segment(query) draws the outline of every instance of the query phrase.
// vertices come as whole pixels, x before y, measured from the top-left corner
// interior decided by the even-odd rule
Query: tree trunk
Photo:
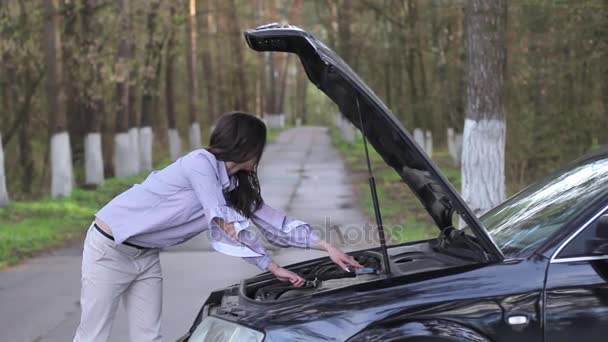
[[[196,63],[197,40],[196,37],[196,0],[188,0],[188,15],[186,29],[187,63],[188,81],[188,98],[190,125],[189,137],[190,147],[191,151],[201,147],[201,136],[200,127],[198,121],[198,87]]]
[[[66,129],[66,125],[67,121],[65,109],[65,95],[63,89],[63,75],[60,32],[58,16],[56,12],[57,4],[57,0],[45,0],[43,3],[43,9],[45,17],[45,39],[46,45],[45,52],[45,56],[47,68],[47,79],[46,83],[47,97],[49,109],[49,123],[51,155],[51,195],[54,197],[67,196],[71,193],[73,185],[73,174],[71,152],[69,135]]]
[[[296,91],[296,99],[295,97],[296,105],[296,117],[301,119],[302,124],[306,125],[308,123],[307,116],[307,109],[306,104],[308,81],[307,76],[303,67],[299,66],[297,70]]]
[[[258,74],[256,80],[256,113],[259,117],[263,117],[264,109],[265,105],[266,89],[266,66],[266,53],[257,54],[258,70]],[[264,0],[256,0],[256,22],[266,22]]]
[[[128,38],[129,22],[130,19],[129,14],[128,0],[117,0],[120,13],[120,29],[123,33],[120,37],[117,56],[116,73],[116,92],[117,108],[116,119],[114,165],[115,176],[121,178],[131,175],[130,158],[132,158],[130,144],[129,131],[129,71],[128,60],[130,55]]]
[[[133,175],[139,173],[141,168],[140,163],[139,136],[140,120],[137,108],[137,89],[138,75],[136,66],[137,62],[135,55],[136,47],[133,26],[133,21],[131,18],[131,13],[129,10],[129,27],[128,31],[129,47],[129,53],[128,58],[131,65],[129,76],[128,89],[128,107],[129,127],[128,131],[129,139],[129,147],[131,158],[129,158],[129,175]]]
[[[100,121],[103,110],[103,99],[100,93],[102,91],[101,62],[98,62],[100,45],[96,40],[96,36],[102,27],[95,16],[94,9],[98,4],[98,0],[83,0],[82,14],[80,23],[83,36],[82,46],[86,54],[90,56],[94,56],[94,65],[85,67],[85,80],[88,84],[87,89],[82,89],[83,95],[82,100],[87,121],[87,128],[84,140],[85,166],[85,183],[98,185],[104,182],[104,167],[102,145],[102,138],[100,130]]]
[[[337,18],[338,24],[338,33],[340,49],[340,52],[343,58],[347,63],[354,64],[352,56],[352,51],[351,32],[352,4],[353,2],[349,0],[345,0],[342,4],[338,9],[338,14]]]
[[[211,12],[215,13],[215,22],[213,34],[213,42],[215,47],[214,51],[215,59],[215,65],[219,66],[221,65],[225,65],[224,55],[223,51],[225,51],[225,37],[221,36],[222,29],[224,26],[224,18],[223,1],[214,1],[213,9]],[[221,116],[225,112],[231,107],[229,98],[230,93],[225,91],[227,80],[225,67],[218,67],[215,71],[215,82],[214,86],[216,103],[218,112],[217,117]]]
[[[211,10],[210,0],[206,0],[203,2],[204,6],[203,10],[204,14],[204,21],[205,35],[203,41],[204,43],[202,53],[202,63],[206,81],[205,84],[205,89],[207,97],[207,113],[208,121],[210,126],[214,125],[215,120],[218,116],[218,111],[216,107],[213,82],[214,84],[215,74],[213,66],[213,56],[212,31],[213,17]]]
[[[32,182],[34,178],[34,162],[32,145],[31,118],[31,111],[28,104],[20,114],[25,119],[21,125],[19,136],[19,152],[20,150],[19,161],[22,167],[21,178],[21,191],[25,194],[32,194]]]
[[[463,139],[462,176],[462,194],[476,215],[481,215],[504,200],[505,196],[505,136],[506,126],[503,108],[503,85],[505,62],[505,39],[507,8],[505,0],[472,0],[465,3],[465,30],[466,64],[466,116]]]
[[[266,99],[265,113],[276,113],[276,87],[275,68],[274,64],[275,62],[275,58],[274,53],[266,52],[267,82],[267,92],[265,97]]]
[[[247,86],[246,74],[244,65],[242,36],[239,24],[238,16],[236,8],[235,0],[227,1],[230,26],[230,30],[229,31],[233,54],[236,67],[236,75],[235,80],[238,81],[234,90],[237,96],[235,109],[244,110],[248,107]]]
[[[286,114],[285,107],[285,101],[289,96],[288,92],[291,88],[288,83],[289,66],[291,63],[291,54],[285,54],[280,74],[280,91],[278,101],[278,112],[284,115]],[[299,15],[301,8],[301,0],[294,0],[291,7],[288,22],[295,22]],[[350,5],[346,6],[349,7]]]
[[[175,55],[174,51],[175,45],[175,6],[173,2],[170,3],[170,20],[169,35],[167,41],[165,71],[165,99],[168,123],[168,129],[169,151],[171,160],[177,160],[181,155],[181,139],[176,124],[176,117],[174,105],[174,60]]]
[[[159,85],[162,42],[158,40],[156,32],[156,23],[160,1],[158,0],[153,0],[148,3],[147,32],[149,36],[145,50],[145,60],[142,84],[143,84],[143,89],[141,109],[141,123],[139,133],[140,166],[142,171],[148,171],[152,169],[152,155],[153,139],[152,122],[154,117],[158,102]]]
[[[3,207],[9,204],[10,201],[6,185],[5,169],[4,164],[4,152],[2,142],[2,136],[0,132],[0,207]]]

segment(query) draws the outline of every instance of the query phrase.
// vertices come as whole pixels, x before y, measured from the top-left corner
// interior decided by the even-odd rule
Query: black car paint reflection
[[[488,336],[502,336],[495,341],[509,341],[522,335],[542,341],[540,322],[537,309],[541,298],[544,279],[543,269],[547,266],[547,259],[537,258],[533,260],[492,265],[480,268],[466,269],[451,275],[436,271],[433,278],[412,283],[399,277],[380,281],[390,283],[387,287],[375,290],[372,282],[346,289],[338,295],[302,298],[282,307],[254,313],[239,319],[253,326],[264,326],[270,341],[306,340],[307,336],[301,332],[315,331],[316,336],[323,336],[318,340],[355,341],[366,341],[370,334],[370,329],[376,331],[414,321],[452,322],[454,326],[460,326],[460,331],[483,340]],[[524,327],[514,330],[507,326],[504,320],[504,312],[528,315],[530,322]],[[413,329],[414,325],[408,325],[403,329]],[[500,274],[513,276],[500,278]],[[395,327],[396,331],[403,331]]]

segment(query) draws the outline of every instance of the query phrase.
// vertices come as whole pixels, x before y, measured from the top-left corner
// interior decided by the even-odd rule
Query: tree
[[[46,45],[45,51],[47,70],[46,88],[49,114],[49,122],[51,157],[51,194],[53,197],[66,196],[71,193],[73,185],[73,174],[71,152],[69,135],[66,129],[67,125],[67,118],[65,110],[65,94],[63,88],[63,71],[60,36],[57,10],[57,0],[45,0],[43,4],[45,19],[45,39]]]
[[[117,0],[117,5],[119,9],[119,25],[120,29],[123,33],[120,37],[117,54],[117,61],[115,67],[116,91],[116,122],[114,148],[114,168],[115,176],[121,178],[131,175],[132,171],[130,159],[134,157],[131,153],[129,132],[128,134],[129,124],[129,57],[130,55],[129,50],[128,31],[130,27],[129,20],[130,22],[128,0]]]
[[[134,10],[136,3],[132,2],[133,7],[128,8],[127,13],[128,19],[126,23],[127,29],[125,33],[128,40],[128,62],[129,66],[128,87],[128,98],[127,105],[128,125],[129,147],[129,155],[131,156],[128,160],[128,174],[133,175],[139,173],[141,169],[140,162],[141,158],[139,146],[140,118],[137,108],[138,80],[138,71],[139,62],[136,56],[136,41],[133,16]]]
[[[99,4],[99,0],[82,0],[80,23],[82,34],[81,48],[83,49],[84,63],[79,63],[84,69],[82,73],[82,83],[78,82],[82,87],[82,98],[80,103],[83,111],[86,117],[86,134],[84,140],[85,166],[85,184],[101,184],[104,180],[104,167],[102,146],[101,125],[101,117],[104,111],[104,102],[101,94],[102,90],[102,83],[101,70],[102,64],[99,55],[104,45],[95,36],[103,27],[95,14],[95,9]]]
[[[33,148],[34,140],[32,133],[32,106],[34,105],[36,92],[45,72],[44,63],[38,52],[40,48],[36,40],[32,39],[33,31],[25,28],[31,28],[37,17],[35,11],[29,10],[24,2],[19,2],[16,20],[12,20],[8,2],[0,7],[1,34],[3,37],[0,56],[2,60],[2,78],[0,82],[3,91],[2,98],[3,112],[7,114],[3,122],[11,122],[3,127],[3,136],[2,141],[3,149],[7,147],[14,136],[18,138],[18,162],[9,161],[10,165],[16,165],[20,177],[18,189],[25,194],[32,194],[35,165]]]
[[[172,1],[170,4],[170,20],[165,57],[165,100],[168,125],[168,129],[169,151],[171,160],[175,160],[179,158],[181,154],[181,139],[176,124],[176,118],[174,102],[174,77],[175,43],[175,6]]]
[[[505,36],[507,9],[505,0],[472,0],[465,3],[466,89],[466,115],[463,138],[462,179],[462,194],[476,214],[480,215],[503,201],[505,197],[505,140],[506,128],[503,104],[503,86],[505,63]]]
[[[247,107],[247,82],[245,77],[246,73],[244,65],[243,52],[242,45],[243,41],[238,20],[238,15],[236,7],[235,0],[230,0],[225,2],[227,5],[227,10],[229,17],[228,24],[229,22],[229,32],[235,67],[235,74],[233,78],[233,85],[236,96],[234,104],[235,109],[245,110]]]
[[[216,104],[214,84],[215,78],[215,71],[213,65],[213,56],[212,52],[213,48],[212,32],[214,31],[213,26],[213,15],[211,11],[211,7],[210,0],[205,0],[203,10],[203,18],[205,33],[203,36],[203,42],[202,61],[203,69],[206,81],[204,84],[207,98],[207,106],[208,120],[210,125],[213,125],[218,114],[218,110]]]
[[[6,186],[6,182],[4,162],[4,151],[2,143],[2,136],[0,132],[0,207],[2,207],[8,205],[9,201],[9,197],[8,192]]]
[[[152,169],[152,150],[153,140],[152,121],[158,104],[159,84],[161,65],[162,39],[157,31],[157,18],[160,1],[158,0],[148,2],[147,28],[148,34],[148,39],[145,50],[146,56],[143,71],[143,89],[141,109],[141,126],[139,134],[140,165],[142,170],[148,171]]]
[[[188,102],[190,125],[189,137],[190,147],[191,150],[197,149],[201,147],[201,135],[200,126],[198,120],[198,86],[196,62],[197,41],[196,28],[196,0],[188,0],[187,5],[187,13],[188,13],[186,29],[186,36],[187,56],[186,56],[188,84]]]

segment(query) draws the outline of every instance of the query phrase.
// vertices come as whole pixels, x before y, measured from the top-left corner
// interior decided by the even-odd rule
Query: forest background
[[[292,23],[314,34],[336,50],[387,104],[410,132],[417,128],[433,133],[435,149],[446,149],[448,127],[462,133],[465,120],[466,91],[465,0],[362,0],[358,1],[246,0],[129,1],[125,0],[4,0],[0,2],[0,133],[3,150],[7,192],[12,201],[67,195],[72,191],[65,181],[76,186],[95,186],[107,178],[131,176],[197,147],[204,146],[214,121],[223,113],[234,110],[248,111],[264,118],[271,114],[284,113],[288,123],[330,125],[337,110],[307,79],[295,56],[257,53],[247,48],[242,35],[244,30],[269,22]],[[608,4],[600,0],[516,0],[506,2],[505,22],[504,113],[507,122],[505,165],[507,187],[509,194],[556,169],[561,164],[608,143],[608,65],[607,60]],[[53,158],[58,158],[64,181],[53,185]]]

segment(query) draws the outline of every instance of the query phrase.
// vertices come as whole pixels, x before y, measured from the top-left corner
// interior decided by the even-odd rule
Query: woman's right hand
[[[291,282],[294,287],[299,287],[303,285],[305,281],[302,277],[295,273],[281,267],[277,263],[271,262],[268,267],[267,270],[276,276],[279,280],[283,281],[287,281]]]

